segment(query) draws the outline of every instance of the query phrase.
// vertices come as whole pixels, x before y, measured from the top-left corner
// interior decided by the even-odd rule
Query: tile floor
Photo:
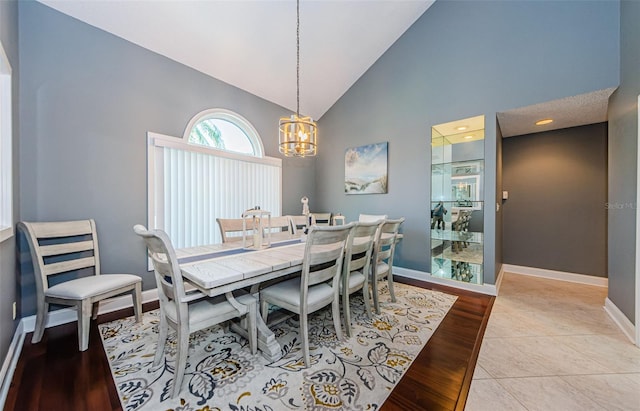
[[[550,411],[622,410],[627,411],[640,410],[640,350],[622,333],[605,312],[603,308],[607,292],[606,288],[506,273],[488,323],[465,409],[469,411],[533,410]]]

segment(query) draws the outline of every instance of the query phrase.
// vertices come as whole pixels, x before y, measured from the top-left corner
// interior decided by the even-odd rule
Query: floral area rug
[[[252,355],[245,339],[218,326],[194,333],[190,337],[189,356],[180,394],[174,399],[170,398],[175,362],[175,332],[169,332],[163,367],[151,371],[158,335],[159,314],[157,310],[144,313],[142,323],[136,323],[131,317],[99,325],[101,336],[123,407],[125,411],[142,410],[202,410],[265,411],[300,410],[377,410],[426,343],[455,301],[455,296],[402,284],[395,283],[396,303],[391,303],[386,286],[381,295],[381,314],[368,318],[364,311],[362,295],[355,294],[351,297],[353,336],[340,341],[336,338],[330,307],[309,315],[309,329],[312,367],[304,368],[297,316],[272,328],[281,347],[282,358],[274,362],[267,361],[260,353]]]

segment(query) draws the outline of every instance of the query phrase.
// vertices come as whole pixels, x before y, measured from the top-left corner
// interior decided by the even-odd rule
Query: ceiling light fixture
[[[315,156],[317,151],[317,128],[316,124],[311,117],[304,117],[300,116],[300,9],[300,1],[297,0],[297,10],[296,8],[297,20],[296,36],[297,42],[296,70],[297,84],[297,106],[296,113],[288,117],[280,118],[279,125],[279,152],[288,157],[298,157]]]
[[[549,124],[553,122],[553,119],[543,119],[536,122],[535,125],[544,125]]]

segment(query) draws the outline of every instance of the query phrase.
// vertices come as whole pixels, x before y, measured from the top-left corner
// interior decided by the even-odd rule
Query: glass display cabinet
[[[479,284],[483,284],[483,275],[484,169],[484,115],[443,124],[433,126],[431,140],[432,151],[431,162],[431,219],[430,223],[431,261],[431,276]]]

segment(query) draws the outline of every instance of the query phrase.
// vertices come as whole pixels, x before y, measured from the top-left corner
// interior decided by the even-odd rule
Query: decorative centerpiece
[[[243,248],[248,249],[261,249],[270,247],[271,243],[271,212],[261,210],[259,206],[257,206],[252,209],[247,210],[242,214],[243,224]]]

